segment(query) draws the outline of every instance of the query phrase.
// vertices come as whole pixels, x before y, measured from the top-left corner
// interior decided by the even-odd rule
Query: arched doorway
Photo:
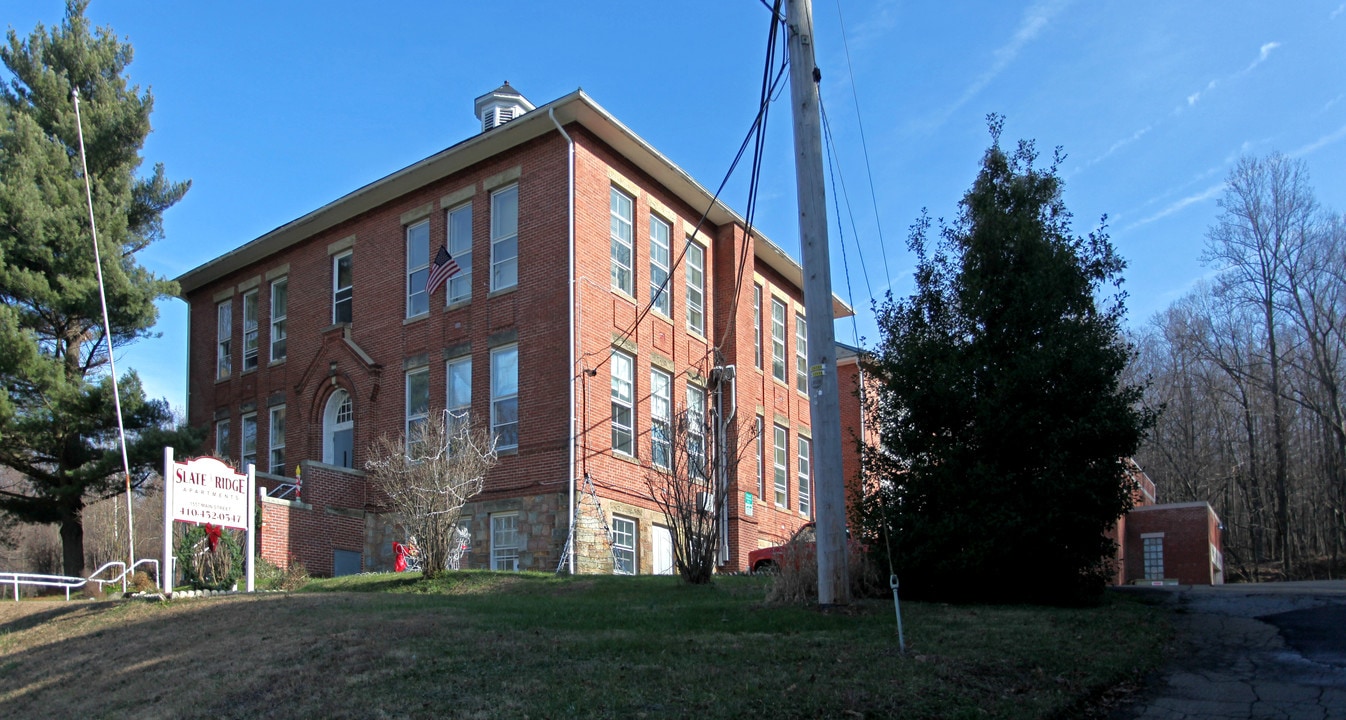
[[[353,401],[348,392],[338,388],[329,398],[326,404],[323,417],[323,462],[330,465],[349,468],[354,468],[353,445]]]

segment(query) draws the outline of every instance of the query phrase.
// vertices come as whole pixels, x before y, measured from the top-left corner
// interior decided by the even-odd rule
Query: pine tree
[[[918,259],[915,295],[899,303],[890,298],[878,307],[882,341],[872,367],[884,386],[875,409],[883,445],[871,453],[882,469],[882,491],[870,505],[871,532],[886,521],[895,564],[905,589],[927,596],[954,599],[1067,600],[1103,585],[1116,547],[1104,534],[1131,504],[1131,487],[1123,463],[1137,448],[1154,418],[1138,404],[1142,388],[1124,385],[1120,377],[1132,351],[1120,337],[1124,295],[1119,289],[1124,263],[1101,228],[1085,237],[1072,236],[1058,176],[1059,150],[1050,168],[1036,168],[1034,144],[1022,141],[1012,155],[999,147],[1002,118],[989,118],[993,142],[952,226],[941,223],[941,241],[931,247],[929,217],[920,218],[909,242]]]
[[[87,500],[113,495],[123,486],[109,363],[109,352],[150,334],[158,313],[154,301],[176,294],[176,284],[137,265],[135,254],[163,236],[161,214],[183,197],[190,183],[168,181],[161,164],[142,176],[140,151],[150,130],[151,94],[129,85],[124,74],[133,50],[106,27],[93,32],[84,14],[88,0],[68,0],[63,24],[49,31],[40,24],[26,40],[10,30],[0,56],[11,78],[0,90],[0,286],[0,380],[7,390],[0,398],[0,464],[22,476],[0,486],[0,508],[24,522],[60,523],[65,573],[82,576],[84,568],[82,511]],[[134,473],[142,482],[168,442],[189,450],[192,433],[171,430],[167,402],[147,399],[134,372],[126,372],[118,382]],[[71,89],[78,88],[112,337],[104,334]]]

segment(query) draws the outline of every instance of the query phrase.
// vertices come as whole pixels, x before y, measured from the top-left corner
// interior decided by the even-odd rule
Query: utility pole
[[[786,15],[787,23],[799,220],[804,280],[804,295],[808,324],[807,331],[815,509],[817,536],[819,604],[823,606],[850,604],[848,573],[839,401],[831,286],[818,84],[821,78],[814,59],[814,36],[811,0],[788,0]]]

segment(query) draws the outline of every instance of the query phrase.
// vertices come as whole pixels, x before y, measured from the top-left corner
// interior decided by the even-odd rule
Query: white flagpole
[[[123,424],[110,326],[107,308],[91,191],[91,185],[88,173],[79,107],[79,96],[77,87],[71,90],[77,122],[77,130],[82,170],[85,187],[93,245],[106,343],[114,396],[114,405],[117,421],[124,474],[128,522],[128,558],[127,572],[131,571],[135,563],[134,534],[131,481],[125,433]]]

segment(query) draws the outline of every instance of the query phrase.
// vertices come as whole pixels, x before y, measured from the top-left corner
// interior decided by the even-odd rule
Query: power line
[[[884,239],[878,208],[871,167],[858,96],[845,28],[844,19],[841,12],[840,0],[837,0],[836,5],[846,59],[848,73],[852,87],[852,96],[856,110],[856,118],[860,136],[877,230],[886,279],[890,288],[894,279],[888,264],[886,250],[886,243]]]

